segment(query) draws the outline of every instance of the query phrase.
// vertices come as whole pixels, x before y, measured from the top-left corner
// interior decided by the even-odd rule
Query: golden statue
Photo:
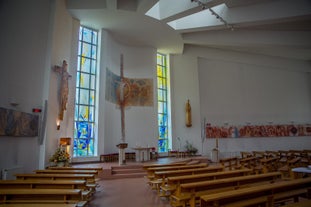
[[[189,99],[187,100],[189,101],[187,101],[185,110],[186,114],[186,125],[187,127],[191,127],[192,126],[191,111],[191,107]]]

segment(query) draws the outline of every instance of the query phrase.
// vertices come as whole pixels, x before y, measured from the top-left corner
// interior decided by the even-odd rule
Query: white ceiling
[[[268,55],[305,60],[311,60],[311,0],[200,0],[207,7],[203,11],[196,1],[186,0],[67,0],[67,10],[84,25],[98,29],[104,29],[110,32],[116,40],[128,45],[139,46],[148,46],[157,48],[159,52],[177,54],[182,53],[184,46],[191,47],[203,47]],[[216,13],[214,16],[209,8]],[[223,22],[218,19],[223,18]]]

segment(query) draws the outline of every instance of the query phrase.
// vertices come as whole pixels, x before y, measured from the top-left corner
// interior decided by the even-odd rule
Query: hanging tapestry
[[[16,136],[31,137],[38,136],[38,134],[39,116],[31,114],[3,108],[0,108],[0,136]]]
[[[311,124],[299,124],[277,125],[257,125],[235,126],[211,126],[209,123],[206,127],[206,138],[237,138],[260,137],[283,137],[306,136],[311,136]]]
[[[119,105],[121,95],[124,99],[124,106],[153,106],[153,79],[143,79],[123,78],[123,86],[121,89],[121,77],[115,74],[108,69],[106,71],[106,93],[105,98],[106,100]]]

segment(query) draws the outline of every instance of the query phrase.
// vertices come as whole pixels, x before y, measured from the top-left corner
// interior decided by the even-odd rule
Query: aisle
[[[100,186],[94,196],[94,197],[90,203],[89,207],[125,207],[123,206],[132,207],[170,207],[169,201],[167,199],[158,197],[156,191],[151,190],[150,186],[146,185],[146,178],[131,178],[129,179],[125,179],[103,180],[99,181]]]

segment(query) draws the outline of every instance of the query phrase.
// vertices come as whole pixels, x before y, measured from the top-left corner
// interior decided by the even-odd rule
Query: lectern
[[[116,145],[118,147],[119,151],[119,165],[125,165],[126,163],[125,152],[125,148],[127,148],[128,144],[129,143],[118,143],[120,144]]]

